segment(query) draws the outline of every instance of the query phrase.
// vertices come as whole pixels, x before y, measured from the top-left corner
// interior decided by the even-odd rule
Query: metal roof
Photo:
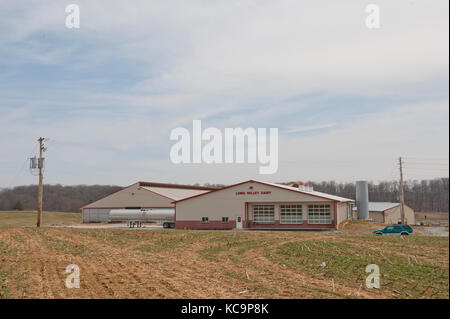
[[[112,196],[120,193],[129,188],[137,185],[139,187],[166,197],[172,200],[182,199],[183,198],[208,192],[212,190],[218,189],[214,187],[209,187],[194,185],[173,184],[169,183],[150,182],[139,181],[135,183],[127,186],[117,191],[102,197],[92,202],[81,207],[81,209],[86,208],[92,208],[96,207],[95,204]],[[104,208],[110,208],[109,206]],[[116,208],[121,208],[119,207],[113,207]]]
[[[311,195],[325,198],[341,202],[353,202],[354,200],[324,193],[313,190],[312,191],[304,190],[300,190],[299,188],[280,184],[265,182],[259,181],[255,181],[265,184],[271,185],[277,187],[284,188],[292,191],[296,191],[300,193],[307,194],[311,194]]]
[[[382,202],[369,202],[369,211],[371,211],[382,212],[397,206],[401,204],[400,203]],[[353,210],[355,210],[358,208],[354,207]]]
[[[182,188],[178,188],[170,187],[172,188],[162,187],[152,187],[142,186],[142,188],[147,190],[169,198],[173,200],[180,200],[189,197],[209,192],[209,190],[192,189]]]
[[[150,182],[140,181],[138,183],[140,187],[159,187],[168,188],[187,189],[208,190],[214,190],[218,188],[216,187],[211,187],[195,185],[171,184],[173,183]]]

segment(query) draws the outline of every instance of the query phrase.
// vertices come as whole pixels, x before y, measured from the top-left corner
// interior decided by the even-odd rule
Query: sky
[[[28,171],[28,158],[38,154],[37,139],[41,136],[46,138],[44,182],[50,184],[102,184],[129,185],[139,180],[176,183],[216,183],[229,184],[249,179],[257,179],[273,182],[299,180],[353,182],[360,179],[375,181],[398,179],[398,156],[405,157],[405,179],[424,179],[448,176],[449,140],[449,31],[448,0],[353,1],[243,0],[88,1],[0,0],[0,188],[36,183],[38,179]],[[278,171],[270,175],[259,175],[259,164],[174,164],[168,155],[175,142],[168,139],[173,128],[184,127],[191,131],[193,120],[202,120],[202,127],[231,128],[279,128]],[[380,28],[370,29],[366,27],[366,5],[376,3],[380,9]],[[80,7],[80,28],[67,28],[65,7],[73,2]]]

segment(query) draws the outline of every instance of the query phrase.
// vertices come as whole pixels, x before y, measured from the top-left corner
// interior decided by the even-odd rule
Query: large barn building
[[[87,205],[82,208],[82,219],[84,223],[95,222],[109,222],[109,212],[113,209],[133,209],[152,208],[165,209],[174,211],[174,201],[193,196],[202,194],[217,189],[215,188],[198,186],[171,184],[164,183],[144,182],[140,181]]]
[[[175,201],[175,228],[180,229],[308,229],[336,229],[341,222],[347,219],[351,219],[353,200],[319,192],[313,190],[311,186],[295,185],[288,186],[253,180],[243,182],[208,192],[181,199]]]

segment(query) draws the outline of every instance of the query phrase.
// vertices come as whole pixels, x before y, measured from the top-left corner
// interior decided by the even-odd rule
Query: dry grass
[[[37,216],[37,211],[0,211],[0,227],[32,227],[36,226]],[[50,226],[63,225],[76,224],[81,223],[81,213],[54,212],[43,212],[41,218],[41,226]]]
[[[449,298],[449,245],[448,238],[421,236],[378,236],[369,235],[370,228],[375,229],[373,224],[354,222],[345,226],[341,232],[262,232],[96,229],[45,228],[0,227],[0,296],[4,298],[354,298]],[[365,289],[365,266],[372,263],[379,264],[381,272],[381,289]],[[67,276],[64,272],[67,264],[77,264],[81,271],[81,289],[67,289],[64,283]]]

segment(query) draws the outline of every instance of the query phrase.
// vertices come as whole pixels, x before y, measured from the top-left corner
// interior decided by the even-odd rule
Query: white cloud
[[[403,105],[382,113],[367,115],[348,125],[336,127],[318,136],[304,136],[292,137],[288,135],[282,140],[280,148],[280,170],[279,175],[281,179],[287,179],[293,175],[314,180],[320,179],[324,180],[335,179],[340,181],[361,179],[378,180],[398,178],[392,175],[392,167],[396,162],[399,156],[442,158],[449,158],[449,143],[448,100],[442,100],[417,104]],[[445,172],[427,172],[428,177],[441,176]],[[414,178],[417,176],[406,176],[406,178]]]
[[[48,180],[71,184],[91,181],[128,184],[130,178],[142,174],[147,179],[186,182],[233,182],[236,178],[255,177],[256,167],[214,166],[175,166],[167,160],[155,157],[169,147],[168,134],[173,127],[190,125],[193,119],[213,118],[207,124],[221,127],[248,126],[251,121],[268,123],[280,113],[291,119],[294,111],[317,112],[308,102],[286,102],[290,97],[313,93],[360,96],[364,99],[396,98],[400,101],[422,99],[423,103],[395,104],[348,124],[347,118],[319,119],[317,123],[299,123],[297,127],[281,126],[292,133],[328,128],[313,136],[284,135],[282,145],[285,152],[280,159],[280,170],[273,181],[294,178],[352,180],[356,178],[384,178],[386,168],[400,154],[429,154],[448,157],[448,137],[448,121],[441,120],[448,115],[448,34],[448,1],[379,1],[381,11],[381,30],[370,30],[365,27],[365,4],[360,1],[322,1],[318,2],[289,0],[271,1],[175,1],[77,1],[81,10],[81,30],[65,29],[65,4],[52,1],[29,1],[25,3],[10,0],[0,3],[0,26],[4,32],[0,36],[0,53],[8,53],[17,64],[34,63],[53,66],[73,63],[75,71],[98,70],[100,63],[118,58],[138,63],[140,80],[126,88],[96,90],[96,77],[71,88],[72,82],[53,83],[48,92],[39,92],[32,95],[20,91],[20,107],[5,114],[2,107],[19,103],[11,99],[7,81],[0,85],[0,133],[9,138],[0,141],[3,150],[0,159],[9,171],[40,134],[55,139],[55,149],[48,152],[57,168],[48,171]],[[40,109],[58,104],[68,114],[51,122],[40,114]],[[252,107],[253,113],[242,115],[236,111]],[[435,96],[444,97],[443,102],[434,102]],[[78,51],[90,53],[80,57],[74,53]],[[13,172],[5,171],[1,173],[8,178]],[[226,112],[228,117],[213,117]],[[17,76],[15,69],[6,73]],[[360,114],[355,106],[355,118]]]
[[[327,123],[329,124],[324,124],[308,126],[300,127],[289,130],[288,133],[297,133],[311,131],[329,128],[333,127],[337,125],[337,123]]]

